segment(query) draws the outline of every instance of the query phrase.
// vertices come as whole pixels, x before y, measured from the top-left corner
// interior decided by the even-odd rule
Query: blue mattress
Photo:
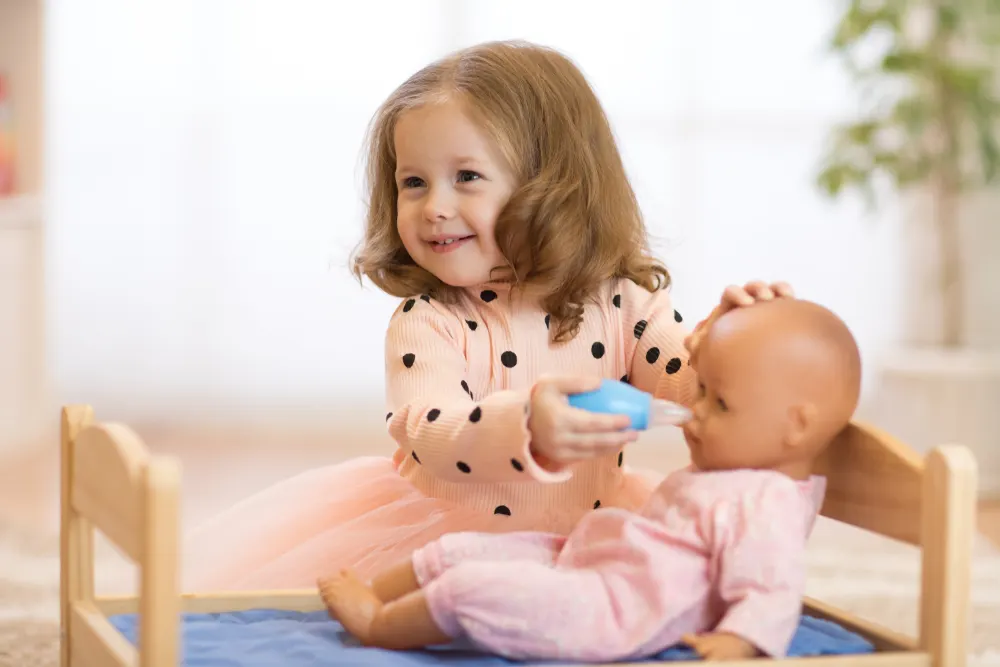
[[[209,614],[185,614],[183,618],[183,666],[188,667],[308,667],[334,666],[343,667],[408,667],[434,665],[453,667],[503,667],[518,663],[455,646],[408,652],[395,652],[362,647],[323,611],[311,612],[293,612],[261,609],[241,612]],[[791,656],[802,656],[869,653],[874,649],[865,639],[830,622],[804,616],[790,647]],[[136,642],[137,616],[119,615],[110,618],[111,623],[131,642]],[[696,659],[690,649],[678,646],[649,659],[669,661]]]

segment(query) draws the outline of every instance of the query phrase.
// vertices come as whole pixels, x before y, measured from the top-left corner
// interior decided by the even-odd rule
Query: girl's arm
[[[547,472],[529,455],[530,433],[527,425],[530,390],[498,392],[479,400],[470,394],[467,378],[468,363],[464,351],[464,321],[435,300],[412,299],[406,301],[393,315],[386,335],[385,354],[388,412],[386,416],[389,432],[402,452],[437,477],[453,482],[490,483],[530,480],[561,481],[568,474]]]
[[[621,319],[621,332],[626,358],[627,377],[630,384],[657,397],[691,407],[697,396],[697,380],[695,372],[688,363],[688,354],[684,346],[684,339],[688,332],[681,315],[674,307],[668,290],[660,290],[652,293],[628,279],[620,279],[612,302]]]

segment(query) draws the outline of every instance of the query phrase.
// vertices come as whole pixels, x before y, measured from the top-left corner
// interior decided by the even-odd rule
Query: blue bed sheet
[[[183,618],[183,666],[188,667],[322,667],[328,666],[347,667],[507,667],[519,663],[495,656],[479,653],[459,646],[439,647],[420,651],[396,652],[362,647],[324,612],[293,612],[261,609],[241,612],[210,614],[185,614]],[[799,656],[870,653],[874,648],[865,639],[831,622],[804,616],[790,646],[790,655]],[[131,643],[136,641],[137,617],[133,615],[111,616],[111,622]],[[688,647],[679,646],[667,650],[649,660],[689,660],[697,658]]]

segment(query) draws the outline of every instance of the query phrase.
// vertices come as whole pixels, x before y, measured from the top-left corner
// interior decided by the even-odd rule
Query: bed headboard
[[[825,452],[815,471],[827,477],[827,488],[822,515],[916,545],[921,543],[921,513],[925,463],[918,454],[889,435],[873,427],[852,422],[838,436]]]
[[[824,516],[921,547],[920,646],[935,657],[935,664],[964,664],[971,579],[971,557],[976,530],[977,492],[977,464],[969,449],[961,445],[939,445],[923,457],[888,434],[866,424],[852,423],[841,432],[825,453],[815,472],[827,476],[827,489],[822,512]]]

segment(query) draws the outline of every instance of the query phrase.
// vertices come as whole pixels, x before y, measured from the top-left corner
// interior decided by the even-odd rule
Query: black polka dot
[[[598,509],[601,505],[601,501],[600,500],[596,500],[594,503],[593,507],[594,509]]]
[[[638,339],[641,337],[647,325],[647,320],[639,320],[635,325],[633,331],[635,338]]]
[[[675,322],[680,323],[684,320],[680,313],[676,310],[674,310],[674,316]]]
[[[476,331],[478,326],[477,322],[472,320],[468,320],[466,321],[468,326],[471,331]]]
[[[501,515],[510,516],[511,512],[509,508],[504,505],[499,505],[494,510],[494,515]]]
[[[430,410],[427,414],[427,420],[430,422],[434,422],[440,415],[441,411],[435,408]]]
[[[420,296],[420,299],[428,303],[429,303],[431,299],[429,295],[428,295],[425,294]]]
[[[621,306],[621,295],[619,294],[615,294],[612,300],[614,306],[618,308],[622,307]]]
[[[386,415],[385,420],[388,421],[392,418],[393,414],[392,412],[388,412]]]
[[[485,302],[489,303],[497,298],[497,293],[492,290],[483,290],[480,294],[481,299]]]
[[[519,472],[523,472],[524,468],[520,461],[513,457],[510,461],[512,466],[515,470]]]
[[[415,451],[411,451],[411,456],[415,462],[416,461],[419,465],[421,462]]]
[[[414,365],[415,359],[415,354],[411,353],[403,354],[402,360],[406,368],[410,368]]]
[[[624,383],[628,383],[629,379],[627,374],[622,376],[620,381]]]
[[[547,330],[548,328],[549,330],[550,324],[551,316],[548,314],[545,315],[544,322]]]
[[[456,463],[456,467],[462,472],[467,474],[471,472],[470,467],[465,462],[459,461]]]
[[[666,366],[666,372],[669,374],[673,374],[679,371],[682,366],[682,363],[680,359],[676,357],[669,360]]]
[[[651,364],[656,362],[660,354],[660,350],[656,347],[651,347],[647,352],[645,356],[647,362]]]
[[[482,414],[481,407],[477,406],[471,412],[469,416],[469,420],[474,423],[476,423],[480,421]]]
[[[403,307],[403,311],[404,313],[408,312],[412,309],[415,304],[415,299],[408,299],[405,303]]]
[[[617,460],[617,464],[620,468],[623,464],[623,452],[619,452],[618,458]]]
[[[501,356],[501,361],[504,366],[508,368],[512,368],[516,366],[517,362],[517,357],[515,353],[511,351],[505,351]]]
[[[468,384],[467,381],[463,380],[461,382],[461,386],[463,390],[467,393],[470,393],[470,389]]]
[[[594,342],[591,348],[591,352],[595,359],[599,359],[603,357],[605,353],[605,346],[600,342]]]

